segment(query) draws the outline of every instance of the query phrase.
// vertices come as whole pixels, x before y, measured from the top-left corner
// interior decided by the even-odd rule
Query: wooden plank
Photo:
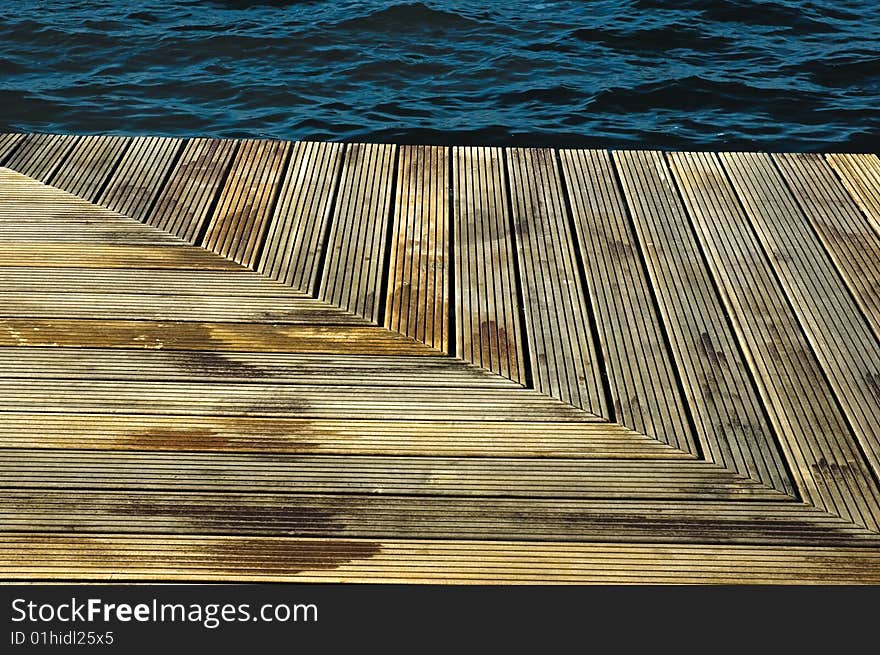
[[[62,269],[147,270],[154,274],[160,270],[172,270],[178,273],[184,271],[220,271],[237,273],[244,270],[240,265],[202,250],[183,247],[172,247],[179,244],[145,245],[108,245],[56,242],[30,243],[17,241],[14,249],[0,247],[0,267],[21,268],[30,268],[52,267]]]
[[[841,519],[799,503],[762,501],[736,502],[720,500],[694,501],[674,505],[661,501],[512,498],[330,494],[296,494],[141,491],[38,490],[6,489],[0,497],[0,531],[66,532],[73,515],[79,533],[246,535],[357,538],[526,540],[617,542],[689,543],[697,533],[703,541],[722,544],[839,546],[862,545],[875,550],[880,544],[880,537]]]
[[[287,159],[290,142],[246,139],[239,142],[239,146],[214,212],[201,245],[210,250],[250,268],[255,266]]]
[[[95,202],[105,183],[124,152],[131,144],[131,137],[111,136],[102,135],[100,136],[82,136],[77,139],[74,146],[64,161],[47,181],[53,186],[64,190],[90,202]]]
[[[16,244],[15,251],[20,247],[24,249],[36,244],[77,243],[78,247],[86,250],[97,244],[99,248],[111,245],[180,245],[179,241],[172,236],[140,224],[65,192],[40,183],[12,170],[0,168],[0,201],[4,210],[0,214],[0,241]],[[204,255],[196,255],[202,260]]]
[[[880,235],[880,158],[875,154],[827,154],[826,159],[835,170],[843,183],[871,223],[875,231]]]
[[[860,548],[678,544],[674,545],[617,543],[583,544],[553,542],[342,539],[172,536],[138,538],[124,535],[8,534],[0,542],[0,574],[16,579],[47,579],[72,576],[92,580],[209,580],[466,584],[679,583],[752,584],[876,584],[880,577],[880,559],[875,552]]]
[[[0,411],[87,413],[111,413],[124,412],[154,415],[237,416],[343,419],[349,417],[414,421],[424,418],[443,420],[467,419],[477,414],[484,420],[528,420],[538,415],[547,420],[581,422],[584,412],[539,393],[522,389],[451,387],[439,393],[429,386],[359,386],[348,384],[297,385],[227,382],[220,385],[208,382],[72,380],[26,380],[20,379],[0,379]]]
[[[880,339],[880,239],[872,227],[871,222],[862,212],[840,183],[832,168],[820,155],[797,154],[772,156],[795,200],[824,246],[872,330],[876,339]],[[880,173],[876,181],[880,190]]]
[[[52,176],[81,137],[69,135],[39,134],[27,134],[23,142],[16,149],[3,165],[8,168],[34,179],[44,182]]]
[[[319,297],[376,323],[380,322],[380,314],[383,265],[386,253],[393,176],[397,149],[397,145],[369,144],[348,144],[346,149],[341,181],[327,245],[326,259],[319,290]]]
[[[717,159],[712,154],[672,153],[670,162],[709,264],[759,386],[769,414],[776,424],[779,438],[802,495],[808,502],[874,530],[878,529],[879,508],[878,491],[870,471],[834,401],[834,395],[789,304],[799,299],[786,297],[739,203],[747,206],[752,202],[743,192],[738,200]]]
[[[149,268],[140,260],[128,258],[125,267],[97,267],[97,254],[91,261],[96,265],[90,268],[54,266],[39,266],[43,262],[35,261],[33,266],[0,266],[0,288],[16,292],[53,290],[59,292],[73,291],[92,294],[98,293],[190,295],[198,291],[207,296],[246,297],[270,297],[282,302],[309,298],[308,296],[288,287],[273,283],[240,267],[205,269],[189,267],[186,259],[180,258],[181,263],[179,268]],[[205,251],[178,247],[175,252],[183,254]],[[213,255],[206,255],[214,260],[227,261]],[[164,252],[162,247],[155,251]]]
[[[134,137],[102,194],[96,201],[112,210],[140,221],[144,222],[151,207],[158,195],[176,157],[183,150],[185,141],[177,138],[155,137]]]
[[[400,149],[391,257],[385,323],[386,327],[411,337],[443,352],[448,352],[449,256],[448,149],[443,147],[407,146]]]
[[[511,149],[507,151],[512,198],[512,208],[522,284],[526,331],[533,382],[536,389],[597,415],[608,417],[609,413],[602,385],[598,356],[590,332],[587,302],[578,274],[573,236],[570,232],[557,163],[552,152],[546,149]]]
[[[852,298],[847,287],[808,220],[801,212],[783,179],[767,155],[748,153],[729,153],[720,158],[774,272],[846,417],[875,473],[880,475],[880,345]],[[817,188],[822,178],[813,172],[813,183]]]
[[[21,143],[25,139],[25,135],[20,133],[2,133],[0,136],[0,165],[4,165],[5,160]]]
[[[189,140],[166,185],[159,195],[152,212],[142,220],[146,223],[192,243],[198,238],[214,202],[237,147],[237,141],[199,138]]]
[[[764,486],[715,466],[687,460],[646,461],[501,458],[472,458],[286,455],[272,454],[99,452],[37,449],[0,449],[0,488],[41,489],[180,491],[295,494],[339,493],[350,494],[481,497],[704,500],[761,499],[771,501],[789,498]]]
[[[453,421],[422,419],[414,421],[357,418],[319,419],[196,416],[180,415],[91,414],[28,412],[3,412],[0,422],[0,445],[4,448],[34,448],[167,452],[212,452],[301,453],[353,455],[568,458],[572,459],[597,458],[623,460],[694,459],[689,455],[619,426],[595,420],[575,423],[530,419],[525,420],[485,421],[473,416]]]
[[[380,328],[361,325],[313,325],[254,323],[227,323],[207,321],[153,321],[47,318],[1,318],[0,323],[0,346],[134,348],[176,350],[202,350],[224,352],[265,352],[395,354],[413,354],[433,356],[436,352],[415,341]]]
[[[18,580],[47,580],[65,578],[112,581],[125,580],[340,582],[467,584],[580,584],[683,583],[738,584],[880,584],[880,553],[865,548],[693,544],[572,543],[561,542],[299,538],[173,535],[137,536],[113,534],[87,535],[66,533],[40,534],[4,534],[0,540],[0,576]]]
[[[171,292],[151,294],[142,292],[137,294],[113,293],[80,293],[70,290],[52,292],[0,291],[0,317],[62,318],[67,319],[152,321],[240,322],[258,325],[273,324],[333,325],[338,324],[365,324],[364,320],[328,304],[306,297],[288,297],[281,295],[274,297],[230,297],[226,295],[190,294]]]
[[[715,289],[713,280],[661,153],[626,151],[613,154],[624,194],[631,213],[633,229],[643,255],[661,320],[665,327],[697,433],[706,458],[789,493],[794,490],[774,437],[773,428],[766,418],[760,398],[754,387],[748,367],[726,318],[726,310]]]
[[[146,381],[259,382],[281,384],[316,385],[327,384],[340,385],[461,387],[493,387],[515,389],[519,387],[510,381],[473,366],[463,365],[460,361],[440,357],[338,354],[262,353],[243,353],[208,351],[175,351],[136,349],[65,348],[61,347],[38,348],[26,347],[0,347],[0,378],[138,380]]]
[[[514,257],[515,246],[512,241],[502,151],[498,148],[455,148],[453,152],[454,226],[456,248],[455,259],[456,283],[455,287],[456,355],[470,362],[521,383],[527,380],[523,357],[524,344],[521,335]]]
[[[257,270],[273,279],[307,292],[312,292],[321,272],[319,268],[339,171],[346,145],[332,143],[300,142],[293,144],[291,159],[280,193],[277,208],[273,215],[266,242]]]
[[[590,301],[595,308],[600,341],[606,365],[616,421],[688,452],[697,452],[673,367],[643,269],[639,248],[628,222],[625,206],[616,185],[610,156],[606,151],[564,150],[560,154],[575,222],[575,231],[583,258]],[[716,433],[702,430],[700,438],[716,440]],[[713,442],[711,452],[719,448]]]

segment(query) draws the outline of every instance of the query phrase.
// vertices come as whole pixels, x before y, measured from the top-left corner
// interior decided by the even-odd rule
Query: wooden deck
[[[286,580],[291,581],[880,583],[880,159],[873,155],[624,152],[10,134],[0,136],[0,555],[0,578],[38,580]]]

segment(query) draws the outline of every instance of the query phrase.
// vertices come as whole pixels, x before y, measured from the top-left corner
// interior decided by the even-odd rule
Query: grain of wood
[[[515,238],[517,245],[525,315],[525,336],[528,344],[533,383],[536,389],[597,415],[608,417],[597,350],[590,333],[587,299],[578,276],[574,238],[569,228],[558,168],[552,151],[545,149],[511,149],[507,152]]]
[[[880,158],[875,154],[827,154],[826,158],[830,165],[834,168],[844,185],[863,211],[877,233],[880,234]]]
[[[484,387],[518,389],[514,383],[476,367],[448,358],[413,355],[352,354],[245,352],[235,352],[134,349],[70,348],[59,347],[39,348],[25,347],[0,347],[0,378],[132,380],[155,381],[254,382],[316,386],[323,385],[350,385],[436,387]]]
[[[364,319],[312,298],[286,297],[280,294],[276,297],[230,297],[224,294],[214,295],[176,292],[127,294],[123,293],[79,293],[71,291],[51,292],[0,292],[0,317],[25,317],[50,319],[60,315],[68,319],[107,320],[161,321],[231,322],[278,325],[289,324],[312,325],[317,324],[365,324]]]
[[[491,457],[640,460],[694,460],[690,456],[623,427],[594,420],[575,423],[528,419],[521,421],[485,421],[475,417],[447,421],[422,418],[416,421],[353,418],[331,419],[258,418],[252,417],[147,416],[122,412],[113,414],[33,413],[16,411],[3,413],[0,423],[0,444],[5,448],[30,448],[162,452],[228,452],[411,456]]]
[[[209,250],[250,268],[256,265],[275,199],[284,172],[289,146],[288,142],[276,141],[244,140],[239,143],[238,148],[201,245]]]
[[[301,142],[293,145],[291,160],[280,193],[277,209],[273,215],[265,247],[257,270],[269,277],[306,292],[312,292],[321,271],[319,269],[339,171],[346,145],[327,143]]]
[[[39,449],[5,449],[0,452],[0,488],[43,489],[179,491],[196,492],[307,494],[325,493],[348,494],[478,497],[707,500],[791,500],[760,484],[716,466],[690,460],[638,461],[557,459],[437,457],[290,455],[273,454],[100,452]]]
[[[880,537],[810,506],[791,502],[696,500],[675,504],[656,500],[462,497],[347,494],[294,494],[116,490],[110,495],[103,490],[49,489],[6,489],[0,497],[0,531],[66,532],[72,515],[77,517],[77,531],[83,533],[242,535],[353,538],[528,540],[536,541],[689,543],[697,533],[708,543],[730,544],[810,546],[864,546],[866,550],[880,548]]]
[[[631,214],[633,226],[657,302],[660,319],[665,326],[700,441],[707,458],[791,494],[793,487],[774,437],[773,428],[765,417],[762,402],[751,381],[751,375],[726,316],[726,310],[715,289],[715,283],[703,259],[702,250],[692,231],[686,211],[680,201],[671,175],[660,153],[626,151],[613,154]]]
[[[130,147],[125,153],[102,194],[95,200],[103,206],[137,220],[144,222],[165,181],[177,156],[183,150],[185,141],[181,139],[162,137],[134,137]]]
[[[670,162],[709,264],[760,387],[769,413],[776,423],[778,435],[802,494],[811,503],[874,530],[878,528],[880,495],[869,468],[850,433],[845,417],[839,412],[834,395],[790,305],[799,299],[786,296],[785,289],[796,291],[792,283],[782,287],[740,203],[748,207],[751,202],[746,193],[740,193],[738,199],[717,158],[710,153],[672,153]]]
[[[87,380],[21,379],[0,379],[0,411],[95,413],[129,412],[150,415],[235,416],[341,419],[346,418],[394,419],[412,421],[424,418],[442,420],[466,420],[475,414],[485,420],[527,420],[537,415],[549,420],[580,422],[584,419],[582,411],[531,390],[476,387],[451,387],[439,394],[429,386],[391,386],[355,385],[347,381],[341,384],[300,385],[228,382],[219,385],[211,382],[124,380]]]
[[[46,266],[40,261],[35,261],[32,266],[3,266],[0,270],[0,287],[20,292],[48,290],[83,293],[96,293],[192,295],[197,292],[207,296],[242,297],[272,297],[279,302],[312,299],[307,295],[280,284],[274,283],[237,266],[225,268],[201,268],[197,265],[188,267],[187,255],[198,253],[198,249],[180,248],[173,251],[182,255],[177,258],[178,268],[156,268],[151,261],[141,261],[134,257],[125,258],[123,267],[113,266],[100,267],[98,260],[93,267],[71,266]],[[215,256],[206,253],[205,261],[218,260]],[[164,253],[168,249],[158,248],[157,252]],[[94,258],[100,259],[103,253]],[[148,259],[151,253],[145,255]]]
[[[386,327],[411,337],[443,352],[448,352],[449,332],[449,260],[448,149],[443,147],[407,146],[400,148],[398,179],[393,226],[392,247],[386,306]]]
[[[131,143],[131,137],[109,136],[86,136],[76,139],[75,144],[63,162],[46,182],[90,202],[95,202],[112,172]]]
[[[50,267],[63,269],[136,270],[154,272],[171,270],[179,273],[187,271],[209,271],[240,272],[244,270],[240,265],[199,249],[168,247],[180,244],[168,243],[161,245],[105,245],[77,242],[23,242],[15,238],[16,249],[0,248],[0,267],[17,269]],[[3,242],[3,232],[0,226],[0,242]]]
[[[819,155],[802,154],[788,155],[783,154],[772,156],[783,176],[793,198],[827,251],[874,334],[874,341],[880,340],[880,239],[867,216],[860,211],[858,205],[849,195],[829,164]],[[880,188],[880,173],[877,181]]]
[[[438,352],[416,341],[372,326],[339,324],[323,325],[232,323],[185,321],[144,321],[126,320],[3,318],[0,322],[0,344],[7,346],[109,348],[168,350],[199,350],[223,352],[273,352],[369,354],[406,354],[438,357]]]
[[[617,189],[610,156],[606,151],[564,150],[560,154],[575,221],[575,230],[585,269],[590,300],[595,308],[600,341],[607,369],[616,420],[626,426],[689,452],[696,450],[673,366],[651,297],[649,284],[642,269],[640,253],[628,221],[624,202]],[[704,439],[715,439],[715,433],[704,433],[699,436]]]
[[[880,584],[880,555],[866,548],[684,544],[580,543],[562,542],[300,538],[173,535],[137,536],[114,534],[5,534],[0,541],[0,575],[17,580],[47,580],[70,576],[90,580],[136,580],[225,581],[231,579],[251,581],[428,583],[439,584],[577,584],[688,583],[717,584]]]
[[[167,184],[160,193],[151,212],[142,219],[145,223],[192,243],[199,237],[220,190],[220,186],[227,172],[237,145],[236,141],[198,138],[188,141],[180,158],[175,165]]]
[[[767,156],[754,153],[731,153],[720,156],[759,240],[820,365],[875,475],[880,474],[880,374],[880,344],[853,299],[851,293],[813,224],[788,193],[785,181]],[[802,188],[805,184],[789,181],[798,198],[812,210],[817,198],[828,198],[828,205],[842,196],[833,197],[835,187],[822,186],[823,182],[831,182],[811,167],[812,189]],[[798,161],[802,164],[811,160],[824,164],[821,159],[802,156],[783,158],[782,170],[795,175]],[[877,270],[880,261],[875,260],[867,264]],[[876,251],[880,254],[880,240],[875,240]]]
[[[56,172],[72,149],[78,144],[79,137],[68,135],[44,134],[27,134],[24,139],[16,148],[8,159],[4,162],[4,166],[31,178],[44,182],[48,180]]]
[[[326,259],[318,295],[326,301],[346,309],[375,323],[380,321],[382,278],[386,251],[393,178],[397,146],[378,144],[350,144],[346,146],[345,161],[327,245]]]
[[[515,245],[512,238],[502,150],[498,148],[454,148],[453,153],[454,230],[456,247],[455,258],[456,282],[455,286],[456,356],[522,384],[527,380],[523,355],[525,345],[522,338],[514,259]]]
[[[25,138],[25,134],[15,133],[2,133],[0,136],[0,165],[4,165],[5,161],[11,154],[21,143]]]

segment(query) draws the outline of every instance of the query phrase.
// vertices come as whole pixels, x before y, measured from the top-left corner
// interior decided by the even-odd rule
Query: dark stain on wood
[[[298,439],[297,432],[308,431],[308,421],[296,420],[297,429],[285,430],[275,427],[276,423],[270,420],[250,419],[255,425],[248,429],[197,427],[157,427],[113,437],[109,444],[112,448],[141,450],[251,452],[304,453],[321,451],[320,442]]]
[[[865,376],[865,382],[872,396],[880,403],[880,374],[876,373],[867,373]]]
[[[229,544],[205,544],[198,547],[199,551],[203,552],[213,561],[230,562],[229,549],[233,549],[237,560],[258,563],[259,573],[287,575],[320,570],[333,570],[352,562],[368,560],[380,554],[382,550],[380,543],[374,541],[344,540],[323,541],[319,540],[304,540],[277,542],[273,540],[240,538]],[[234,572],[237,568],[229,567],[230,572]]]
[[[713,367],[720,368],[726,368],[728,365],[726,357],[724,353],[715,349],[711,337],[707,332],[703,332],[700,336],[699,347],[701,351],[709,360]]]
[[[183,370],[200,377],[222,378],[244,378],[251,379],[272,377],[272,372],[267,368],[257,365],[238,361],[227,355],[212,351],[174,351],[173,360],[175,364],[180,366]]]

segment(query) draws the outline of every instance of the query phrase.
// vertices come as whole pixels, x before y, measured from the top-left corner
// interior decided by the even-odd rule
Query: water
[[[880,151],[880,12],[875,1],[696,0],[673,2],[645,0],[530,2],[511,0],[482,3],[452,0],[418,3],[399,2],[158,0],[152,2],[43,0],[0,3],[0,130],[52,132],[273,137],[428,143],[794,150]]]

